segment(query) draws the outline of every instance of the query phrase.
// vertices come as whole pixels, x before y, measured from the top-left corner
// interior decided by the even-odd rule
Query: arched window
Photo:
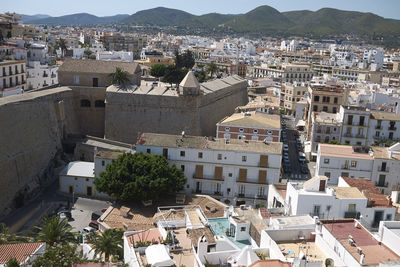
[[[83,107],[90,107],[91,105],[91,104],[90,100],[86,99],[82,99],[80,102],[80,106]]]
[[[96,100],[95,103],[95,107],[104,108],[105,106],[105,102],[102,100]]]

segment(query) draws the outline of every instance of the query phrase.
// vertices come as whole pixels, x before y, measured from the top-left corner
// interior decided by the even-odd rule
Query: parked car
[[[104,213],[109,207],[110,206],[107,207],[102,209],[101,212]]]
[[[287,152],[289,149],[288,144],[285,144],[284,142],[283,147],[283,151]]]
[[[82,230],[83,235],[84,234],[86,234],[91,233],[96,231],[96,229],[92,227],[88,226],[86,227]]]
[[[283,158],[289,160],[289,158],[288,153],[284,153],[283,156]]]
[[[70,211],[68,210],[62,210],[57,213],[59,215],[63,213],[68,219],[71,219],[72,217],[72,215]]]
[[[306,161],[306,157],[304,153],[303,152],[299,152],[299,157],[298,155],[299,158],[298,159],[299,161],[304,163]]]
[[[98,221],[94,220],[93,220],[89,223],[89,227],[91,227],[97,230],[99,229],[99,225]]]
[[[95,211],[93,212],[92,212],[91,216],[91,220],[96,220],[100,218],[102,216],[103,212],[99,211]]]

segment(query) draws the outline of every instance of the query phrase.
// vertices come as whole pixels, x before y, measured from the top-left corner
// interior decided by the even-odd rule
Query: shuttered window
[[[259,172],[258,183],[265,184],[267,183],[267,171],[265,170],[259,170]]]
[[[267,168],[268,166],[268,155],[260,155],[260,167],[262,167]]]
[[[217,166],[215,167],[214,178],[217,180],[222,180],[223,178],[222,179],[223,168],[219,166]]]
[[[239,169],[239,182],[246,182],[247,180],[247,169]]]
[[[203,178],[203,165],[196,165],[195,172],[195,178]]]

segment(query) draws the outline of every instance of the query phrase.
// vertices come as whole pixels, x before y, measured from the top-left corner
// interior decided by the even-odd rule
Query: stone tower
[[[189,71],[179,85],[179,95],[185,95],[185,96],[189,95],[196,96],[200,94],[200,87],[199,83],[197,79],[192,71]]]

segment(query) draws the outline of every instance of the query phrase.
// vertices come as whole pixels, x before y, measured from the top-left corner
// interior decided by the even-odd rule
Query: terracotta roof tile
[[[18,244],[4,244],[0,245],[0,264],[5,264],[6,262],[12,258],[16,258],[19,263],[23,262],[28,256],[35,253],[41,246],[45,244],[46,243],[20,243]]]

